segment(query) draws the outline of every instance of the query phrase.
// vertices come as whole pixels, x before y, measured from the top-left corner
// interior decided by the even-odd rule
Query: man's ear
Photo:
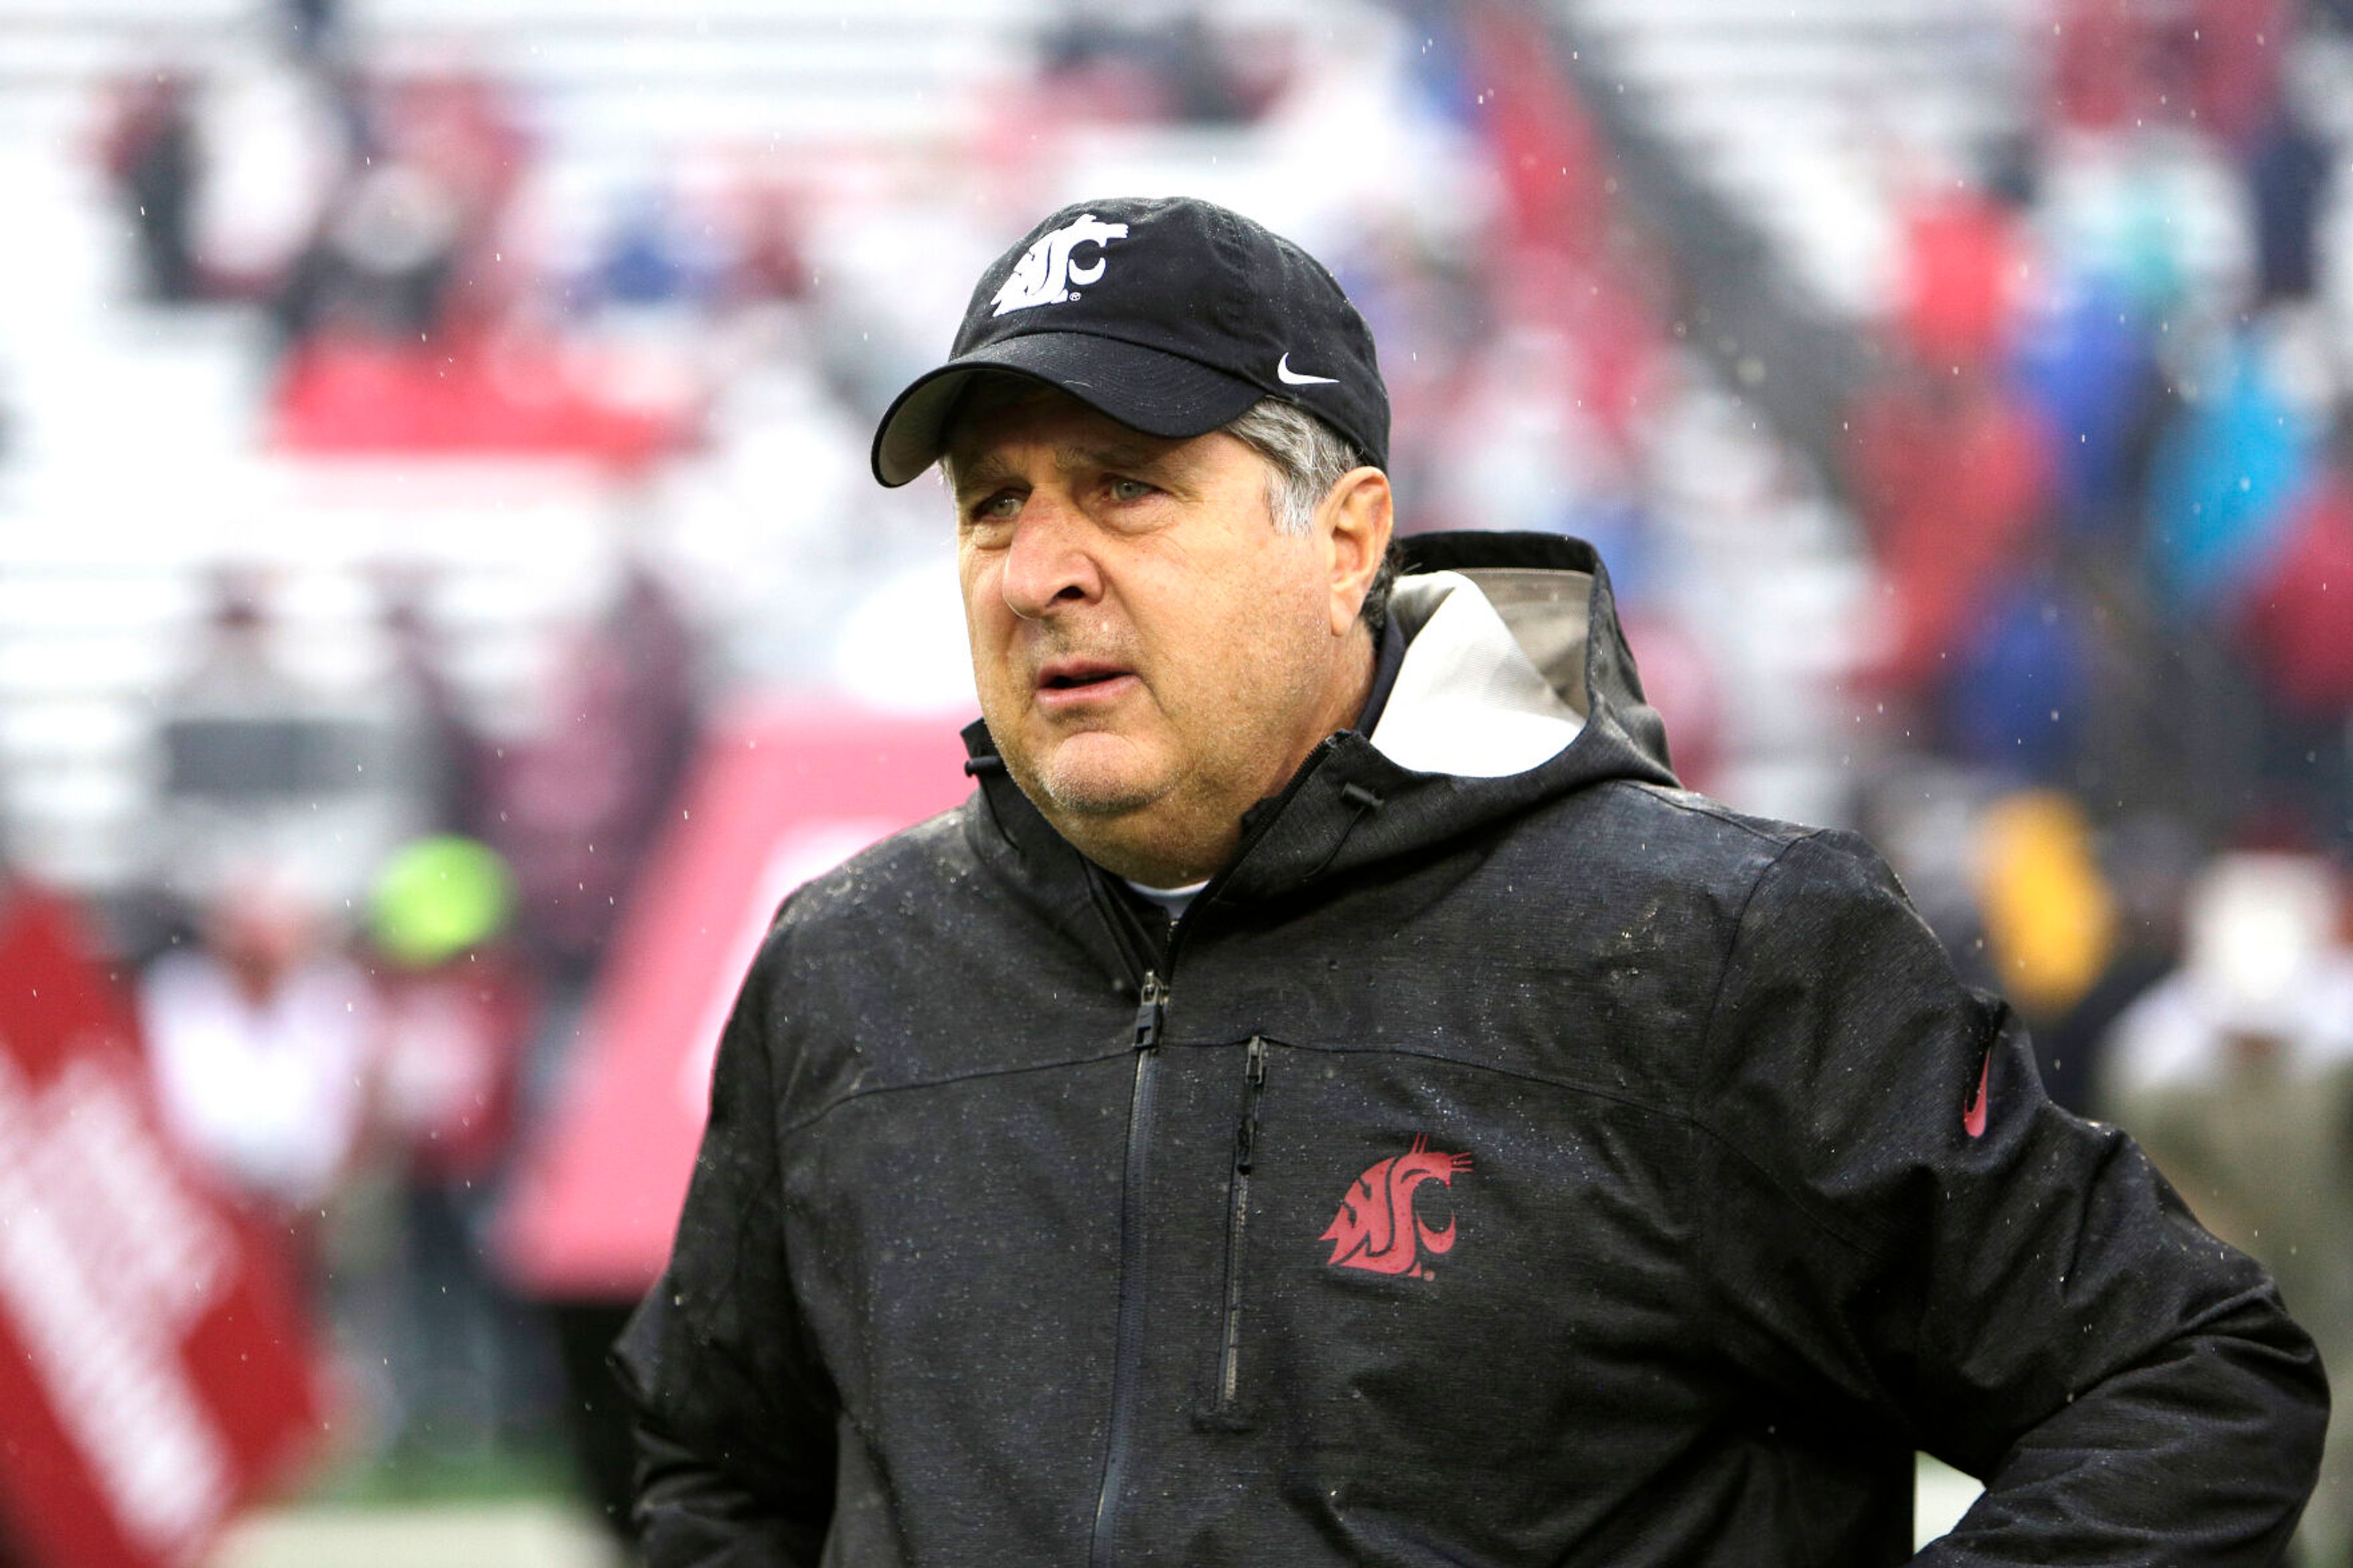
[[[1325,544],[1329,574],[1331,628],[1335,636],[1345,635],[1355,624],[1388,551],[1393,529],[1393,495],[1385,472],[1368,466],[1351,469],[1336,482],[1318,508],[1317,532]]]

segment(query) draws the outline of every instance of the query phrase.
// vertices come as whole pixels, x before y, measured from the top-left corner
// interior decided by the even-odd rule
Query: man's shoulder
[[[951,897],[969,883],[980,868],[965,829],[965,806],[961,805],[883,837],[798,885],[786,897],[776,914],[776,928],[812,933],[847,922],[862,925],[877,910],[896,910],[911,900]]]
[[[1602,866],[1620,861],[1628,872],[1683,882],[1746,889],[1799,846],[1868,874],[1882,864],[1866,841],[1852,833],[1743,812],[1708,795],[1682,787],[1630,780],[1616,781],[1585,793],[1576,811],[1555,817],[1555,830],[1569,836],[1579,860]]]
[[[1685,787],[1628,778],[1599,785],[1593,793],[1613,808],[1673,826],[1676,831],[1721,840],[1728,845],[1766,847],[1768,853],[1777,853],[1792,842],[1827,831],[1817,826],[1743,811],[1712,796]]]

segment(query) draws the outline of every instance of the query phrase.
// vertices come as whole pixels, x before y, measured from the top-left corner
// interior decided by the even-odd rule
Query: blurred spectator
[[[2194,838],[2177,820],[2157,813],[2142,813],[2119,823],[2103,837],[2098,859],[2115,911],[2105,963],[2087,988],[2064,1010],[2034,1028],[2033,1038],[2045,1089],[2060,1106],[2087,1118],[2100,1113],[2095,1094],[2103,1075],[2107,1041],[2117,1018],[2179,963],[2181,906],[2197,858]]]
[[[2014,574],[2006,583],[1997,578],[1953,649],[1937,680],[1942,718],[1938,732],[1954,755],[1998,775],[2023,781],[2062,784],[2073,781],[2083,730],[2092,702],[2090,617],[2051,573],[2020,563],[2004,563],[1992,569]]]
[[[485,1260],[484,1236],[515,1130],[520,1069],[535,1010],[534,987],[503,937],[514,907],[512,879],[500,858],[474,839],[446,836],[415,841],[393,856],[376,881],[369,909],[383,1017],[378,1115],[401,1172],[403,1321],[395,1339],[398,1436],[411,1446],[446,1451],[484,1447],[512,1426],[533,1401],[528,1385],[538,1347],[523,1308],[507,1295]]]
[[[2254,762],[2267,804],[2296,818],[2299,837],[2323,843],[2353,841],[2353,489],[2341,468],[2333,468],[2306,489],[2288,512],[2278,541],[2247,584],[2230,621],[2231,640],[2254,675],[2262,729]]]
[[[225,868],[259,858],[299,879],[313,897],[357,893],[388,847],[406,835],[417,807],[412,759],[396,750],[389,714],[364,695],[331,693],[295,674],[269,606],[271,574],[248,568],[221,568],[211,581],[212,600],[187,668],[164,698],[159,729],[164,768],[158,849],[164,883],[201,903],[223,889]]]
[[[2062,0],[2053,23],[2052,82],[2057,116],[2063,124],[2096,131],[2185,124],[2242,146],[2263,126],[2277,100],[2283,63],[2295,17],[2289,0]]]
[[[280,0],[280,8],[289,44],[301,54],[314,60],[326,60],[339,39],[341,5],[338,0]]]
[[[2149,480],[2148,500],[2153,565],[2166,601],[2176,612],[2201,616],[2225,610],[2240,597],[2284,533],[2293,505],[2313,477],[2319,435],[2306,374],[2312,356],[2303,332],[2285,318],[2267,317],[2263,331],[2235,334],[2221,350],[2160,440]]]
[[[451,265],[439,298],[440,314],[430,331],[463,339],[494,330],[523,298],[525,271],[500,260],[518,193],[534,164],[534,146],[501,85],[474,74],[454,72],[394,80],[380,89],[378,163],[387,159],[411,165],[450,200],[456,221],[449,249]]]
[[[2164,408],[2158,369],[2143,307],[2124,281],[2101,269],[2062,283],[2019,332],[2018,384],[2036,411],[2052,468],[2054,510],[2068,534],[2114,539],[2137,537],[2140,492],[2154,420]]]
[[[192,206],[200,171],[189,81],[174,71],[159,70],[132,81],[121,92],[102,151],[106,166],[132,216],[142,295],[167,305],[190,300],[200,292],[191,237]]]
[[[1167,119],[1188,124],[1214,125],[1244,122],[1264,106],[1264,86],[1244,77],[1199,14],[1180,6],[1156,21],[1139,23],[1109,19],[1095,10],[1076,5],[1041,40],[1043,80],[1059,99],[1104,121]]]
[[[681,372],[649,388],[646,370],[559,335],[539,308],[534,270],[509,254],[516,197],[532,165],[532,145],[497,85],[461,73],[376,81],[352,94],[359,131],[299,255],[282,271],[275,304],[286,351],[273,391],[273,440],[287,450],[313,453],[590,455],[628,469],[684,441],[700,417],[701,386]],[[628,288],[649,288],[648,258],[629,250],[618,270]]]
[[[2060,791],[2024,792],[1996,802],[1980,817],[1978,835],[1978,891],[1990,957],[2004,991],[2032,1030],[2056,1022],[2077,1005],[2106,967],[2114,945],[2116,921],[2113,900],[2094,853],[2092,827],[2079,804]]]
[[[801,302],[810,296],[814,279],[806,251],[806,215],[802,201],[790,190],[771,183],[754,183],[740,192],[737,244],[725,291],[734,303]]]
[[[2172,43],[2179,57],[2190,118],[2202,131],[2235,147],[2245,147],[2274,117],[2279,103],[2284,61],[2295,29],[2296,0],[2189,0],[2171,20]]]
[[[586,984],[600,955],[642,856],[667,816],[699,723],[694,637],[671,592],[641,560],[629,566],[611,605],[561,665],[545,729],[526,742],[509,745],[490,786],[496,810],[485,831],[512,868],[519,891],[519,937],[551,978],[569,993]]]
[[[434,832],[479,836],[487,807],[485,771],[495,757],[480,736],[446,668],[446,637],[428,613],[429,574],[388,566],[374,574],[379,626],[391,650],[399,742],[417,783],[422,805],[420,826]]]
[[[2275,309],[2226,344],[2211,384],[2196,387],[2162,437],[2148,483],[2149,568],[2169,642],[2196,684],[2179,694],[2183,712],[2211,730],[2185,761],[2210,797],[2229,806],[2221,825],[2252,810],[2289,811],[2304,818],[2297,837],[2343,841],[2348,777],[2340,700],[2353,690],[2353,650],[2345,647],[2341,564],[2350,551],[2341,477],[2333,473],[2325,436],[2330,371],[2310,312]]]
[[[671,194],[659,186],[630,193],[620,204],[587,284],[593,295],[607,303],[627,307],[653,307],[697,303],[713,294],[717,265],[710,243],[692,235],[677,212]]]
[[[413,163],[388,161],[358,173],[335,205],[318,237],[294,264],[278,307],[288,338],[300,342],[321,333],[409,345],[424,339],[441,321],[462,218],[455,195],[427,169]]]
[[[499,232],[529,161],[527,144],[494,88],[477,78],[455,74],[378,82],[353,99],[361,135],[309,243],[289,270],[277,307],[290,342],[298,344],[317,332],[374,340],[407,348],[463,327],[478,331],[497,321],[511,305],[510,270],[494,266]]]
[[[2013,298],[2019,278],[2021,243],[2014,216],[2006,205],[1979,192],[1939,186],[1915,195],[1903,216],[1905,272],[1902,322],[1912,356],[1933,372],[1989,363],[2007,348],[2016,312]]]
[[[2353,1366],[2353,961],[2341,934],[2342,890],[2329,867],[2307,857],[2244,853],[2221,857],[2196,881],[2188,906],[2184,967],[2149,991],[2116,1022],[2100,1089],[2105,1113],[2134,1134],[2211,1229],[2263,1261],[2331,1368]],[[2353,1401],[2338,1400],[2332,1417],[2321,1482],[2298,1536],[2306,1563],[2344,1563],[2353,1551]]]
[[[2156,25],[2159,9],[2147,5],[2121,5],[2113,0],[2059,0],[2053,23],[2050,77],[2056,119],[2063,124],[2091,130],[2107,130],[2155,110],[2160,93],[2155,80],[2158,46]]]
[[[296,1258],[318,1279],[319,1223],[357,1145],[364,1114],[375,1009],[364,975],[334,951],[332,931],[316,903],[280,869],[250,868],[230,880],[203,915],[199,947],[167,952],[152,964],[139,985],[139,1011],[165,1125],[269,1230],[290,1239]]]
[[[2329,190],[2332,163],[2330,150],[2292,110],[2282,110],[2257,140],[2248,162],[2247,177],[2253,205],[2257,270],[2255,299],[2259,305],[2284,300],[2304,300],[2313,295],[2316,274],[2316,233]]]
[[[2045,443],[2031,412],[1998,378],[1968,366],[1936,366],[1910,362],[1885,385],[1871,389],[1851,420],[1855,499],[1892,597],[1894,626],[1881,673],[1897,691],[1925,693],[1948,664],[1996,585],[2031,554],[2028,547],[2044,516],[2048,488]]]
[[[276,292],[296,258],[315,236],[330,200],[361,154],[355,150],[353,119],[340,82],[299,55],[240,55],[207,75],[196,107],[199,170],[191,227],[202,289],[208,299],[266,300]]]
[[[2249,585],[2237,617],[2240,635],[2274,698],[2286,710],[2326,726],[2339,724],[2353,709],[2353,489],[2343,473],[2332,470],[2309,488],[2286,515],[2276,547]]]

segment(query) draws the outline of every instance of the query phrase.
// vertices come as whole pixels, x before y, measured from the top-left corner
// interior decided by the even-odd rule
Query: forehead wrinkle
[[[1056,444],[1050,458],[1058,472],[1066,475],[1099,469],[1145,470],[1184,466],[1171,461],[1177,457],[1177,444],[1150,444],[1116,438],[1099,442],[1071,441]],[[958,461],[952,452],[948,457],[958,491],[990,487],[1019,476],[1019,465],[1006,455],[1005,444],[987,447],[967,462]]]
[[[1070,444],[1058,447],[1055,453],[1056,465],[1064,472],[1079,471],[1092,468],[1137,468],[1155,465],[1170,454],[1170,448],[1154,447],[1133,441],[1113,440],[1090,445]]]
[[[953,479],[954,487],[959,493],[994,485],[1012,476],[1013,468],[997,448],[992,447],[976,456],[968,462],[961,461],[952,450],[944,458]]]

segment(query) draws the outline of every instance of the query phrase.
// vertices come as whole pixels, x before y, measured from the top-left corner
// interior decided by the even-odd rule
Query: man
[[[1252,223],[1197,201],[1104,200],[1050,216],[980,280],[950,361],[902,393],[877,434],[875,470],[890,485],[941,462],[953,494],[982,721],[966,731],[979,788],[965,807],[882,844],[786,900],[722,1040],[707,1134],[670,1265],[618,1352],[641,1422],[641,1522],[651,1563],[1890,1563],[1909,1555],[1915,1447],[1987,1479],[1989,1493],[1929,1562],[2265,1563],[2284,1547],[2315,1466],[2327,1395],[2311,1350],[2255,1266],[2201,1232],[2126,1140],[2048,1106],[2007,1012],[1962,988],[1886,871],[1857,839],[1747,818],[1677,788],[1590,549],[1555,537],[1423,536],[1390,589],[1387,402],[1365,324],[1316,262]]]
[[[2316,856],[2238,850],[2214,858],[2193,878],[2181,901],[2181,963],[2123,1010],[2105,1042],[2097,1089],[2104,1110],[2129,1127],[2197,1203],[2205,1222],[2270,1270],[2331,1366],[2343,1367],[2353,1352],[2353,1257],[2343,1241],[2353,1230],[2353,953],[2342,942],[2343,884],[2334,868]],[[2353,1563],[2353,1410],[2335,1408],[2324,1463],[2296,1539],[2302,1563]]]

